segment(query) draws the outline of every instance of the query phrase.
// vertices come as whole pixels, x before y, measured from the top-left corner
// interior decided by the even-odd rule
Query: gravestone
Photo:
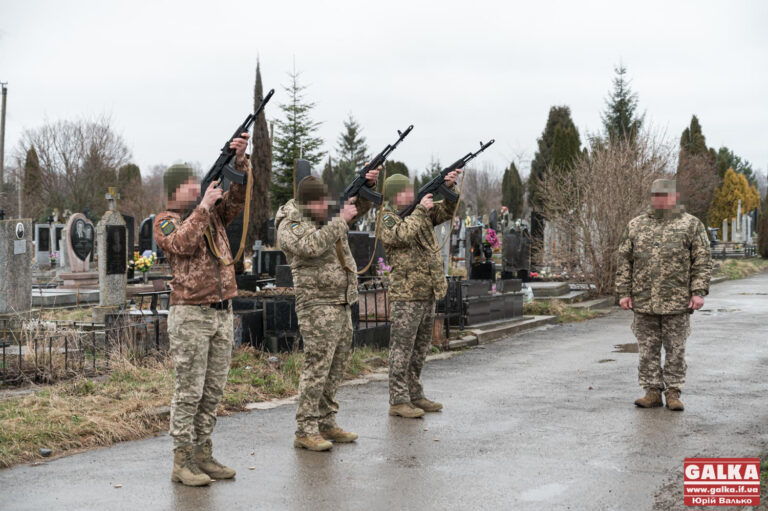
[[[35,261],[38,266],[48,266],[50,263],[50,256],[52,251],[51,244],[51,224],[35,224],[35,238],[36,242],[35,253]]]
[[[489,227],[494,230],[494,231],[499,232],[498,212],[494,209],[493,209],[490,214],[489,221]]]
[[[239,249],[242,235],[244,220],[244,211],[241,211],[235,218],[226,228],[226,233],[232,256],[233,258]],[[242,258],[234,265],[235,273],[240,274],[245,273],[245,269]]]
[[[275,218],[271,218],[266,221],[266,228],[267,236],[266,245],[270,247],[275,247]]]
[[[128,245],[127,246],[128,254],[132,255],[135,248],[135,220],[133,216],[122,214],[123,220],[125,221],[127,232]]]
[[[153,214],[143,220],[140,226],[139,231],[138,251],[141,254],[148,250],[153,252],[157,252],[157,247],[154,241],[153,231],[155,215]]]
[[[294,197],[296,197],[296,189],[303,178],[311,175],[312,171],[312,164],[307,160],[299,158],[295,160],[294,177]]]
[[[64,288],[90,288],[98,286],[98,272],[90,271],[90,263],[94,256],[95,229],[91,221],[84,214],[78,213],[70,216],[65,230],[63,231],[66,245],[65,255],[69,271],[58,276],[64,281]]]
[[[530,233],[523,227],[511,228],[504,234],[502,242],[502,278],[520,278],[527,281],[530,270],[531,246]]]
[[[724,243],[728,241],[728,221],[727,219],[723,219],[721,236],[720,237],[720,241]]]
[[[369,232],[355,231],[350,231],[348,234],[348,241],[351,253],[356,262],[356,266],[355,270],[360,270],[367,265],[371,258],[373,248],[369,240],[370,236]]]
[[[21,220],[0,220],[0,315],[20,313],[30,311],[32,299],[32,261],[33,257],[32,234],[32,222],[29,218]]]
[[[110,192],[106,194],[110,209],[103,215],[97,227],[97,239],[100,306],[93,309],[93,317],[95,322],[103,322],[105,315],[109,313],[115,313],[125,303],[127,280],[127,229],[122,215],[116,211],[114,195],[114,189],[110,188]]]

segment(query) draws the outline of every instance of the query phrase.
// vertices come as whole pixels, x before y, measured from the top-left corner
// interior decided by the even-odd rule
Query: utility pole
[[[0,118],[0,196],[2,196],[4,180],[4,152],[5,130],[6,112],[7,82],[0,82],[0,86],[2,89],[2,94]]]

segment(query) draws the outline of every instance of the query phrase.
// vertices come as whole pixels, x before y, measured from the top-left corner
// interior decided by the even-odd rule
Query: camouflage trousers
[[[635,313],[632,329],[638,341],[639,362],[638,371],[639,384],[645,389],[654,388],[662,390],[666,387],[680,390],[685,382],[686,367],[685,356],[685,343],[690,331],[690,313],[664,315]],[[661,349],[663,345],[665,353],[665,360],[663,370],[661,363]]]
[[[297,311],[298,324],[303,342],[304,362],[300,379],[298,405],[296,416],[297,425],[296,436],[318,435],[320,430],[328,430],[336,427],[335,416],[339,408],[336,398],[337,389],[343,379],[351,353],[353,332],[350,305],[316,305],[306,307]]]
[[[196,443],[200,444],[209,439],[216,422],[216,408],[221,399],[226,382],[233,349],[233,310],[219,310],[199,305],[175,305],[170,307],[168,322],[168,333],[171,352],[176,372],[176,380],[171,410],[170,433],[174,441],[174,448]]]
[[[395,405],[425,398],[421,378],[421,373],[433,336],[435,300],[427,301],[391,301],[390,306],[391,328],[389,362],[389,382],[390,404]]]

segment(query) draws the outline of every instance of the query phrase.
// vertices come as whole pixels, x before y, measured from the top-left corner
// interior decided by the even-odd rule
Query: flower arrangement
[[[156,254],[148,250],[141,254],[138,251],[134,253],[134,268],[140,272],[145,273],[149,272],[149,271],[156,261]]]
[[[495,249],[499,249],[501,247],[500,242],[496,233],[494,229],[489,228],[485,230],[485,243]]]
[[[381,277],[389,277],[392,268],[384,262],[384,258],[380,257],[377,262],[377,274]]]
[[[58,261],[60,256],[58,251],[55,251],[50,253],[50,262],[51,266],[55,266],[56,265]]]

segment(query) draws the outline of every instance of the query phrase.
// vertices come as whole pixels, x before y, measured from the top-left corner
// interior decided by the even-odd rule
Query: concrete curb
[[[535,328],[547,325],[557,324],[557,316],[524,316],[522,320],[508,321],[485,325],[483,329],[470,329],[471,335],[467,335],[459,339],[448,342],[448,348],[453,350],[462,348],[475,346],[496,341],[502,338]]]

